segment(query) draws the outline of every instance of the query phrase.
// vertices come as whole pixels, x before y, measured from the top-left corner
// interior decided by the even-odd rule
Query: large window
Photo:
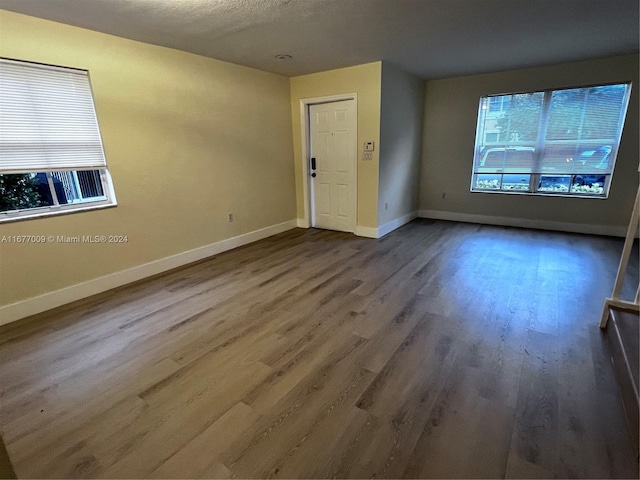
[[[544,91],[516,94],[487,96],[480,99],[471,190],[478,192],[529,193],[545,195],[566,195],[588,197],[607,197],[631,89],[630,83],[601,86]]]
[[[0,222],[115,205],[115,198],[104,154],[87,71],[0,59]]]

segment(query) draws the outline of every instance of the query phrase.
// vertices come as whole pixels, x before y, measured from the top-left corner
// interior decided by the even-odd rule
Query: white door
[[[312,227],[351,232],[355,232],[356,222],[356,195],[357,135],[356,104],[355,99],[309,106],[310,136],[310,159]]]

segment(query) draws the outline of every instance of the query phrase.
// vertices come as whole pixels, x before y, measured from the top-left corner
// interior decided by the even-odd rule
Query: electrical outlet
[[[233,213],[229,213],[228,216],[228,222],[233,222],[234,220]]]

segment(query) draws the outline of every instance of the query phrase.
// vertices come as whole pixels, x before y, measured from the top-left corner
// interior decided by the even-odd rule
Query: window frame
[[[8,168],[0,172],[0,175],[19,174],[25,175],[30,174],[46,173],[49,180],[49,188],[54,204],[35,207],[15,209],[0,212],[0,224],[44,217],[116,207],[117,203],[113,182],[108,166],[102,138],[102,133],[98,117],[90,74],[89,70],[77,68],[35,62],[0,56],[0,60],[16,64],[23,64],[27,67],[81,74],[86,77],[89,95],[84,98],[90,100],[95,120],[96,131],[104,164],[80,168],[72,166],[52,169]],[[99,197],[88,197],[79,201],[59,204],[53,183],[52,173],[64,171],[70,172],[97,171],[103,195]]]
[[[479,100],[473,161],[472,165],[470,193],[509,194],[557,197],[607,199],[609,195],[620,143],[628,110],[633,84],[633,80],[608,83],[545,89],[532,91],[524,91],[482,95]],[[541,173],[542,156],[546,145],[579,144],[583,146],[592,142],[594,147],[603,145],[601,140],[580,139],[576,141],[562,140],[546,140],[546,136],[553,93],[569,90],[625,85],[626,89],[622,102],[622,106],[614,144],[608,154],[612,163],[610,171],[597,174],[605,177],[602,194],[572,192],[574,178],[578,176],[592,176],[596,174],[573,172]],[[488,118],[495,117],[504,112],[489,112],[489,106],[492,97],[501,97],[537,93],[543,93],[537,139],[533,142],[485,142],[485,127],[480,124]],[[487,149],[498,148],[533,147],[533,160],[529,172],[503,172],[497,173],[479,172],[481,156],[479,152],[483,146]],[[569,190],[565,192],[560,191],[556,192],[541,190],[541,181],[543,177],[561,177],[570,175]],[[529,177],[529,190],[502,189],[504,175],[525,175]],[[487,175],[500,176],[500,186],[495,189],[486,189],[475,188],[479,175]],[[487,107],[483,110],[483,103],[486,99]],[[505,105],[503,100],[500,105]]]
[[[116,207],[115,194],[110,174],[107,169],[93,169],[99,171],[100,180],[105,198],[101,198],[97,200],[84,200],[79,202],[60,204],[48,205],[23,209],[9,210],[0,213],[0,224],[36,218],[102,209]],[[26,171],[24,172],[14,172],[17,174],[25,174],[52,173],[50,172],[44,172]],[[52,194],[53,198],[57,202],[56,196]],[[76,170],[68,170],[73,172]],[[49,187],[51,190],[51,183]]]

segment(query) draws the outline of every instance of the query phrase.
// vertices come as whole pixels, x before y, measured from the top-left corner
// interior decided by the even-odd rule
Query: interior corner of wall
[[[373,227],[369,227],[358,225],[357,224],[354,234],[358,236],[375,239],[379,238],[378,229],[379,228]]]

